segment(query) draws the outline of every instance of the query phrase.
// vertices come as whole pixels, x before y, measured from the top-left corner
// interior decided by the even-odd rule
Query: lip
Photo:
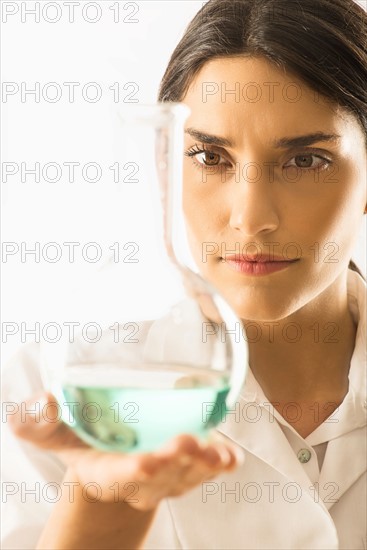
[[[287,268],[299,260],[299,258],[290,260],[271,255],[259,255],[255,257],[247,256],[245,261],[242,256],[227,256],[221,259],[233,270],[247,275],[258,276],[267,275]]]

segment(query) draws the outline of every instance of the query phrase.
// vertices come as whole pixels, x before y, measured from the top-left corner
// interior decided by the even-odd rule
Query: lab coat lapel
[[[249,452],[250,452],[274,468],[291,481],[297,483],[306,491],[312,495],[313,494],[310,490],[312,483],[298,460],[280,427],[272,415],[263,407],[257,406],[260,412],[258,422],[251,422],[240,417],[239,422],[230,413],[226,418],[217,428],[219,432],[228,437]],[[240,412],[244,410],[245,405],[250,402],[242,396],[239,398]]]
[[[366,470],[366,427],[361,427],[350,432],[342,437],[329,441],[319,479],[319,495],[329,510]],[[365,434],[361,438],[361,432]]]

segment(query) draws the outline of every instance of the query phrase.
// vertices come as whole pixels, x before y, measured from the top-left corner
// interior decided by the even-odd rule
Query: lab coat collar
[[[349,376],[350,386],[348,393],[340,408],[341,413],[336,424],[322,424],[304,441],[309,445],[315,445],[323,441],[329,441],[319,481],[320,491],[330,491],[330,483],[333,482],[338,488],[337,497],[339,498],[366,469],[365,457],[366,449],[360,449],[361,441],[366,443],[365,437],[361,437],[361,430],[365,430],[366,420],[366,306],[366,283],[357,273],[349,270],[348,275],[348,301],[353,317],[358,324],[355,348],[352,356]],[[288,442],[286,437],[268,408],[259,405],[259,386],[250,368],[246,377],[245,384],[239,400],[241,413],[251,402],[254,408],[257,404],[259,412],[257,422],[245,420],[237,422],[230,414],[217,429],[248,451],[259,457],[289,479],[298,483],[305,491],[312,492],[311,482]],[[329,509],[333,503],[332,499],[326,498],[326,505]],[[350,447],[352,455],[345,453],[345,445]],[[324,500],[320,493],[320,504]]]

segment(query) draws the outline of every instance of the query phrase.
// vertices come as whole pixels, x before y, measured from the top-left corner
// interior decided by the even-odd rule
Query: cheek
[[[224,241],[223,234],[226,226],[225,209],[222,201],[207,189],[199,188],[195,185],[189,184],[184,184],[183,199],[183,206],[187,237],[190,248],[195,262],[199,270],[203,276],[211,280],[211,267],[218,257],[222,241]]]
[[[327,186],[320,201],[315,201],[314,208],[309,210],[309,226],[314,234],[315,240],[319,241],[320,247],[324,248],[326,254],[329,253],[332,247],[338,251],[337,257],[342,260],[344,256],[349,255],[354,243],[362,217],[365,193],[361,184],[361,178],[359,173],[351,166],[347,166],[334,176],[334,182],[320,184]]]
[[[222,229],[226,224],[226,212],[225,201],[222,193],[219,193],[220,189],[215,190],[209,179],[207,183],[202,182],[202,175],[200,171],[194,168],[184,170],[183,197],[183,207],[188,233],[190,234],[193,244],[195,240],[200,243],[218,238]]]
[[[188,242],[196,264],[200,271],[205,271],[206,264],[203,261],[203,251],[205,248],[207,242],[212,240],[210,236],[213,234],[213,228],[210,226],[206,211],[201,203],[197,203],[191,196],[188,200],[184,200],[184,213]]]

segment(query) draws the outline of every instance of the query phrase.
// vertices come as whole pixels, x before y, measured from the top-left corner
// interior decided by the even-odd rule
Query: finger
[[[210,467],[214,466],[225,467],[229,469],[241,465],[244,461],[245,457],[243,449],[229,439],[219,434],[212,434],[205,442],[198,439],[191,435],[183,434],[175,438],[159,451],[153,454],[157,458],[161,458],[167,461],[178,457],[179,462],[183,465],[189,464],[198,459],[203,460]]]
[[[228,470],[233,468],[241,465],[244,463],[246,455],[245,454],[245,450],[236,443],[230,439],[219,432],[215,431],[212,431],[208,439],[208,443],[216,445],[217,443],[225,446],[231,455],[231,460],[228,466]]]
[[[193,458],[198,456],[201,451],[201,442],[195,437],[189,434],[180,434],[171,440],[159,450],[153,453],[153,454],[158,460],[163,462],[175,459],[182,463],[182,465],[191,462]]]
[[[83,452],[83,457],[73,465],[78,478],[83,485],[97,479],[102,486],[109,487],[117,482],[121,490],[120,498],[124,499],[130,495],[123,490],[131,490],[132,483],[139,489],[133,502],[129,502],[130,506],[142,510],[152,509],[164,498],[181,494],[203,481],[218,474],[234,461],[234,454],[232,448],[226,449],[224,444],[215,443],[209,446],[190,435],[182,435],[167,443],[165,447],[153,453],[130,454],[114,453],[104,453],[91,449],[87,452]]]
[[[93,479],[99,479],[103,485],[112,484],[111,478],[118,481],[119,486],[123,487],[126,483],[134,483],[139,487],[137,501],[129,504],[133,507],[139,509],[153,509],[161,499],[171,494],[173,486],[177,485],[188,468],[192,467],[193,461],[198,459],[201,449],[198,441],[192,435],[181,435],[168,442],[165,447],[153,453],[131,454],[124,454],[88,453],[79,464],[75,465],[78,477],[84,484]],[[85,478],[86,471],[89,479]]]
[[[33,398],[26,402],[26,409],[36,411],[33,413],[24,415],[22,408],[20,407],[17,413],[13,415],[9,420],[9,424],[12,431],[17,437],[28,441],[41,448],[55,451],[78,447],[88,447],[76,435],[76,434],[61,421],[60,407],[54,397],[50,394],[46,393]]]
[[[142,492],[147,501],[157,504],[162,498],[181,495],[206,480],[215,477],[224,471],[232,469],[244,461],[244,455],[241,449],[232,444],[218,443],[207,445],[192,439],[192,436],[180,436],[159,452],[159,461],[155,464],[156,470],[147,483],[142,482]],[[179,451],[186,451],[181,455]]]

